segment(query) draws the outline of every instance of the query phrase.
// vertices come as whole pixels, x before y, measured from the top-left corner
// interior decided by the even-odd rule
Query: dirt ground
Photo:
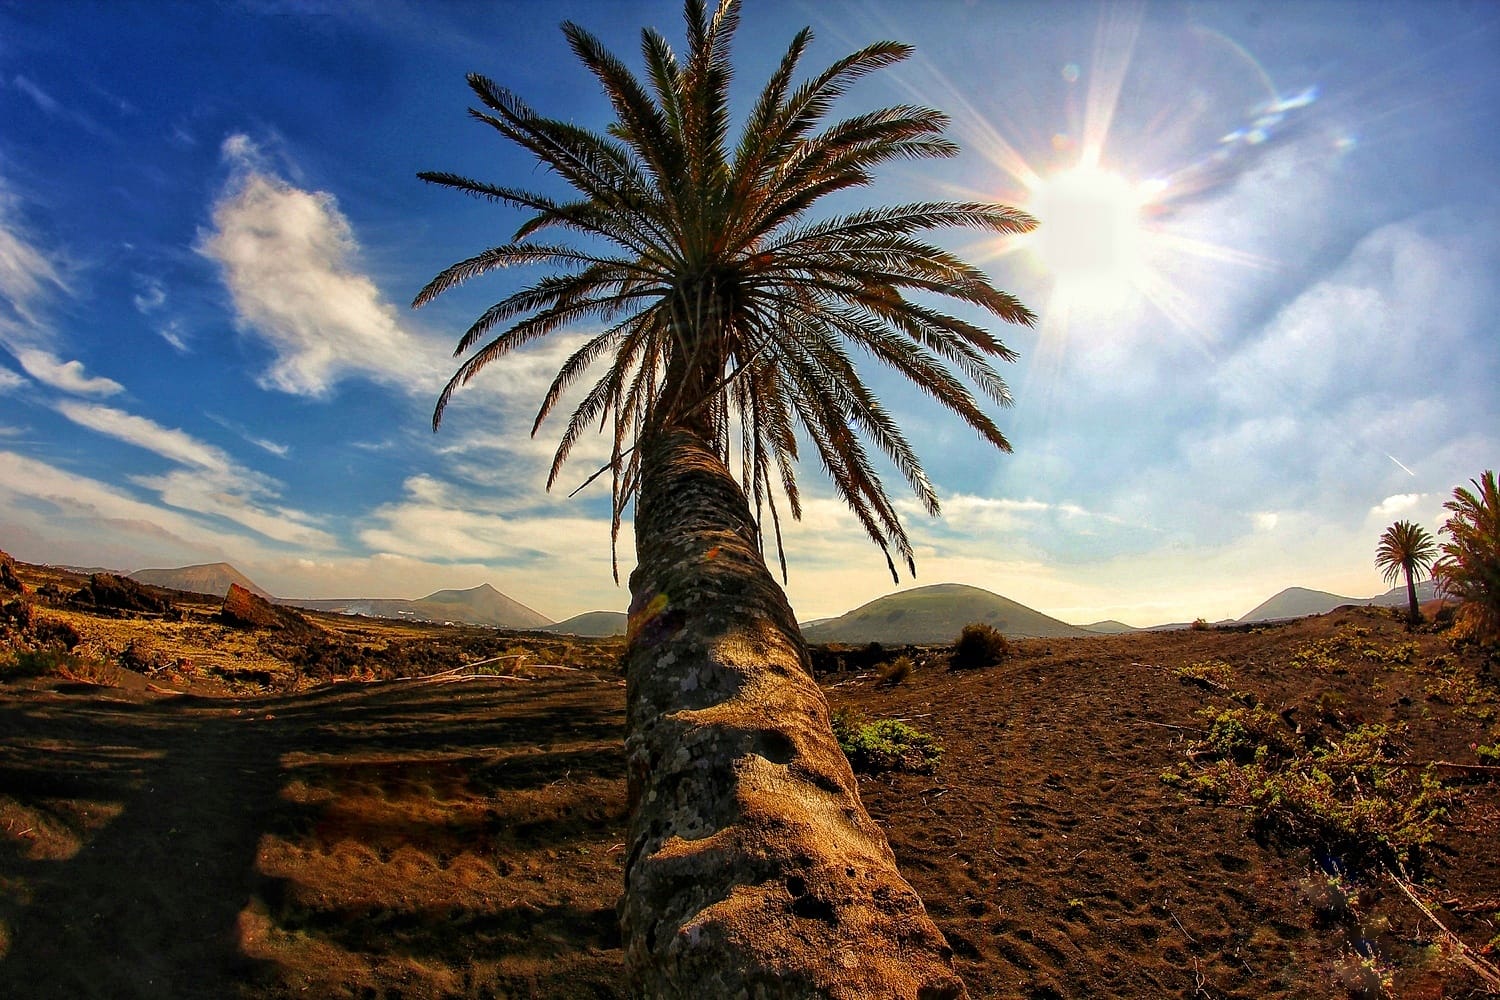
[[[0,997],[470,998],[622,996],[616,904],[625,817],[622,683],[607,666],[558,670],[543,665],[508,676],[325,684],[287,695],[172,695],[165,675],[112,688],[40,677],[0,683]],[[951,673],[930,653],[900,685],[883,685],[876,672],[827,674],[830,702],[874,718],[901,718],[935,735],[947,751],[936,774],[864,777],[860,792],[950,943],[975,998],[1330,998],[1380,995],[1366,977],[1376,966],[1393,997],[1464,998],[1486,995],[1425,916],[1376,870],[1255,832],[1242,811],[1208,801],[1161,776],[1198,766],[1183,753],[1205,726],[1199,710],[1229,704],[1225,692],[1178,678],[1178,668],[1219,660],[1274,710],[1306,714],[1313,700],[1349,723],[1406,721],[1412,761],[1478,765],[1471,743],[1496,742],[1497,684],[1439,634],[1410,635],[1387,613],[1351,609],[1281,627],[1027,641],[1001,666]],[[1420,873],[1419,897],[1478,953],[1500,933],[1500,786],[1483,771],[1458,767],[1441,772],[1458,799]],[[1319,671],[1291,666],[1315,646],[1329,655]]]

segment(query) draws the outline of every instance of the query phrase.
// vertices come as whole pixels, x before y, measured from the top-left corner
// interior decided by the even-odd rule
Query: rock
[[[7,553],[0,551],[0,593],[12,593],[24,595],[28,593],[29,589],[20,579],[16,572],[14,559]]]
[[[171,602],[159,596],[141,584],[126,577],[105,573],[91,575],[88,583],[73,595],[72,600],[79,604],[90,605],[96,608],[164,614],[172,614],[176,609]]]
[[[231,584],[220,613],[221,620],[230,625],[245,628],[261,628],[299,635],[317,635],[321,630],[301,615],[291,609],[274,605],[238,584]]]

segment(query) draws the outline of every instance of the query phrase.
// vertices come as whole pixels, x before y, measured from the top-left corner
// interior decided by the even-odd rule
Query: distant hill
[[[1240,623],[1274,620],[1324,614],[1338,607],[1346,605],[1404,606],[1408,600],[1404,583],[1376,597],[1366,598],[1347,597],[1326,592],[1295,587],[1285,589],[1238,619]],[[1434,582],[1428,580],[1417,585],[1418,602],[1434,600],[1437,596]]]
[[[61,564],[50,567],[60,570],[85,576],[90,576],[101,573],[125,576],[130,575],[117,569],[94,566],[89,567]]]
[[[626,634],[628,622],[628,615],[622,612],[610,611],[589,611],[545,627],[542,631],[586,637],[603,637],[618,636]]]
[[[1081,626],[1084,631],[1101,634],[1122,634],[1139,630],[1116,620],[1105,620]]]
[[[417,600],[358,598],[324,600],[314,599],[283,599],[280,603],[311,610],[438,623],[447,622],[483,625],[513,629],[537,629],[550,625],[550,619],[510,598],[487,583],[467,590],[441,590]]]
[[[803,636],[812,643],[834,642],[899,644],[904,643],[929,644],[952,642],[967,623],[985,622],[1010,637],[1059,637],[1084,636],[1092,634],[986,590],[959,584],[939,584],[896,593],[877,599],[842,616],[806,627]]]
[[[259,597],[270,600],[272,596],[228,563],[220,562],[169,569],[156,568],[139,570],[128,574],[129,578],[145,584],[182,591],[223,597],[227,595],[232,584],[236,584]]]

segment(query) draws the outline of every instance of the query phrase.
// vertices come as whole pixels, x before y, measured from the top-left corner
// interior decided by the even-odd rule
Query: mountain
[[[1255,622],[1324,614],[1341,605],[1362,603],[1359,599],[1341,596],[1326,592],[1293,586],[1278,593],[1239,618],[1239,622]]]
[[[1295,587],[1285,589],[1238,619],[1242,623],[1292,618],[1324,614],[1340,606],[1349,605],[1367,605],[1404,607],[1408,600],[1405,585],[1403,583],[1380,595],[1369,598],[1356,598],[1337,595],[1331,593]],[[1418,584],[1416,589],[1419,602],[1434,600],[1437,596],[1435,584],[1430,580]]]
[[[140,570],[128,574],[129,578],[145,584],[192,593],[205,594],[222,597],[228,594],[231,584],[236,584],[259,597],[270,600],[272,596],[228,563],[221,562],[169,569],[157,568]]]
[[[468,590],[441,590],[412,603],[420,614],[426,614],[430,620],[449,620],[517,629],[541,628],[551,623],[548,618],[502,593],[487,583]]]
[[[96,566],[89,567],[60,564],[52,567],[52,568],[84,576],[92,576],[100,573],[124,576],[129,575],[121,570]]]
[[[520,630],[542,628],[551,623],[549,619],[498,591],[487,583],[467,590],[441,590],[417,600],[357,598],[324,600],[318,599],[284,599],[280,603],[311,610],[428,622],[473,624]]]
[[[1137,631],[1136,628],[1115,620],[1105,620],[1081,626],[1084,631],[1101,634],[1120,634]]]
[[[1085,636],[1091,633],[1048,616],[989,591],[960,584],[939,584],[887,595],[839,617],[804,628],[804,637],[811,643],[842,642],[846,643],[921,644],[949,643],[955,640],[964,626],[975,621],[989,624],[1010,637],[1060,637]]]
[[[1404,582],[1381,595],[1372,599],[1368,602],[1378,606],[1407,607],[1408,597]],[[1416,593],[1419,604],[1439,599],[1436,583],[1430,579],[1416,584]]]
[[[615,611],[590,611],[572,617],[563,621],[544,627],[541,631],[585,637],[605,637],[620,636],[626,634],[629,615]]]

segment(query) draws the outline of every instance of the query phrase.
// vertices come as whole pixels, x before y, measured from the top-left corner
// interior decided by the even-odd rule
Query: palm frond
[[[556,269],[486,308],[458,340],[459,367],[437,400],[435,428],[455,391],[488,365],[538,338],[597,323],[562,365],[537,408],[533,434],[588,372],[605,369],[582,395],[561,433],[546,480],[550,489],[582,436],[597,427],[607,436],[612,500],[612,547],[642,474],[641,441],[678,426],[691,429],[727,463],[732,459],[754,512],[762,551],[773,537],[784,574],[780,504],[796,519],[804,510],[796,471],[806,443],[895,576],[897,559],[914,572],[912,546],[867,450],[892,464],[930,513],[938,512],[938,494],[910,441],[854,364],[856,353],[899,373],[1003,452],[1010,444],[975,396],[1004,407],[1013,400],[995,365],[1017,357],[988,328],[933,303],[951,301],[1009,323],[1032,325],[1035,315],[971,264],[927,238],[935,230],[962,229],[1006,235],[1028,232],[1036,220],[1014,208],[973,201],[914,201],[818,219],[812,213],[832,195],[864,187],[891,160],[953,156],[946,115],[929,108],[901,103],[829,122],[832,106],[862,77],[907,58],[912,48],[892,41],[874,42],[797,83],[812,32],[797,33],[750,106],[737,139],[730,143],[730,49],[740,16],[736,0],[684,0],[686,45],[680,58],[658,32],[641,32],[641,77],[578,24],[562,27],[569,48],[602,87],[614,119],[602,132],[539,114],[513,93],[476,73],[468,81],[481,106],[470,114],[532,157],[571,193],[559,197],[439,172],[422,173],[423,180],[525,212],[513,238],[444,268],[416,295],[415,306],[505,266],[540,265]],[[547,230],[573,234],[582,244],[534,241]]]

